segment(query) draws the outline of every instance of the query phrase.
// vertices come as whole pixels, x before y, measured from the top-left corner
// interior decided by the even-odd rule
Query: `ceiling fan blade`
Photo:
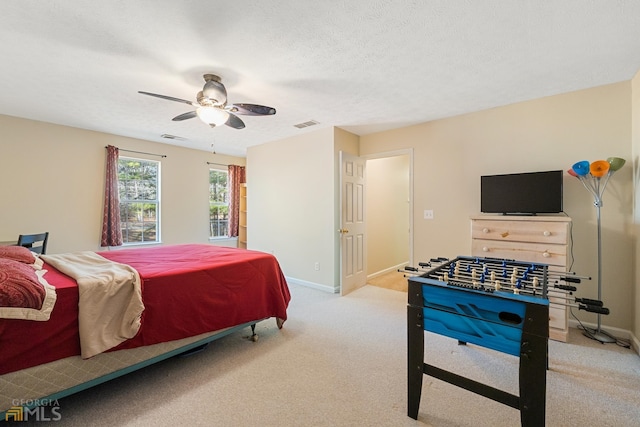
[[[238,117],[235,114],[229,113],[229,117],[226,122],[226,125],[236,129],[243,129],[245,126],[244,122]]]
[[[168,96],[151,93],[142,91],[138,91],[138,93],[163,99],[184,103],[190,105],[194,105],[194,103],[190,101],[177,98]]]
[[[190,119],[196,117],[197,115],[196,111],[192,111],[190,112],[184,113],[177,116],[172,119],[174,121],[180,121]]]
[[[237,114],[248,115],[254,115],[252,116],[261,115],[272,115],[276,114],[276,109],[272,107],[254,104],[240,103],[235,103],[231,105],[231,111]]]

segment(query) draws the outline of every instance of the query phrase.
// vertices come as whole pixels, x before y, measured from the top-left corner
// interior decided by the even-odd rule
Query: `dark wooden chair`
[[[48,239],[49,232],[34,234],[19,235],[17,245],[25,247],[29,249],[33,252],[40,254],[46,254],[46,250]]]

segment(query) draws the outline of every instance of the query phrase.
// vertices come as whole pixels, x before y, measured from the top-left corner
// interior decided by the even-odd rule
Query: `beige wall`
[[[470,216],[479,213],[480,176],[486,174],[562,169],[567,170],[575,161],[603,159],[612,156],[631,159],[631,82],[623,82],[502,107],[361,137],[360,155],[399,149],[414,148],[414,254],[416,262],[438,256],[453,257],[470,252]],[[634,285],[634,247],[632,207],[632,167],[626,166],[612,178],[606,191],[602,213],[603,247],[603,299],[612,313],[603,319],[603,324],[626,330],[632,329],[633,303],[630,298]],[[597,256],[596,214],[592,198],[576,178],[565,175],[564,210],[573,220],[573,271],[595,278],[580,284],[579,296],[596,298]],[[424,220],[421,214],[426,209],[434,209],[435,220]],[[596,322],[595,315],[575,311],[586,322]]]
[[[340,238],[337,231],[339,227],[339,151],[345,151],[357,155],[358,136],[340,129],[328,128],[301,134],[303,135],[248,148],[247,155],[248,225],[248,248],[272,253],[276,256],[285,274],[290,281],[334,292],[339,290],[340,278]]]
[[[633,320],[633,335],[640,340],[640,315],[638,312],[640,305],[640,239],[637,237],[640,236],[640,186],[637,179],[640,175],[640,163],[639,159],[640,153],[640,70],[633,79],[632,84],[632,161],[628,167],[632,168],[634,187],[634,216],[633,233],[636,239],[634,262],[635,267],[634,286],[631,293],[633,295],[629,299],[634,301]],[[635,346],[636,349],[640,348],[640,342],[636,341]]]
[[[333,168],[334,160],[333,129],[330,128],[275,142],[252,147],[247,150],[248,248],[272,253],[277,257],[286,276],[308,284],[333,288],[335,267],[334,250],[334,214],[335,210]],[[315,270],[315,263],[319,264],[319,270]]]
[[[121,155],[156,160],[161,159],[161,214],[163,243],[208,242],[208,162],[245,164],[244,158],[215,155],[206,152],[40,122],[0,115],[2,134],[0,141],[0,241],[16,240],[19,233],[50,231],[48,253],[56,253],[83,250],[100,250],[100,240],[104,183],[105,145],[113,145],[126,149],[166,155],[166,158],[122,152]]]
[[[367,243],[367,272],[369,276],[405,265],[409,263],[410,222],[409,201],[410,197],[409,164],[409,155],[394,156],[367,160],[366,167],[366,221]]]
[[[531,101],[361,137],[336,129],[319,130],[288,139],[250,148],[247,157],[249,225],[249,247],[275,253],[286,275],[312,285],[336,290],[339,284],[338,151],[364,155],[413,148],[414,168],[414,262],[437,256],[453,256],[468,253],[470,246],[469,217],[479,211],[479,176],[485,174],[557,169],[567,170],[574,162],[616,156],[633,160],[613,177],[606,191],[602,213],[603,235],[603,298],[612,314],[603,318],[603,325],[639,333],[640,321],[635,312],[640,302],[636,255],[633,191],[640,148],[639,76],[629,81]],[[104,146],[110,144],[128,149],[168,155],[162,161],[162,218],[164,243],[207,242],[207,162],[243,164],[243,160],[178,147],[4,116],[0,116],[3,135],[0,144],[0,241],[15,239],[20,232],[51,231],[50,253],[99,249],[104,167]],[[575,178],[565,177],[565,212],[573,218],[574,268],[579,274],[596,277],[596,218],[591,197]],[[596,282],[582,282],[579,295],[592,298],[596,295]],[[433,208],[435,220],[422,220],[422,211]],[[579,311],[579,318],[593,323],[596,316]]]

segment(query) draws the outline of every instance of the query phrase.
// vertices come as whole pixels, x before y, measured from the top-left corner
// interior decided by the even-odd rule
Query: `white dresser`
[[[555,270],[566,271],[569,252],[570,223],[571,219],[566,216],[504,216],[480,215],[471,217],[472,246],[471,251],[472,256],[512,259],[520,261],[548,264]],[[566,342],[568,334],[568,324],[567,311],[565,306],[553,302],[563,303],[565,299],[553,297],[565,295],[561,292],[550,289],[549,294],[550,306],[549,335],[551,339]]]

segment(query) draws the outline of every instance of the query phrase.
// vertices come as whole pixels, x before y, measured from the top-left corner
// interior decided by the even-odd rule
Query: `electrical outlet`
[[[319,262],[315,262],[314,268],[317,272],[318,271],[320,270],[320,266]]]
[[[424,210],[424,219],[429,220],[434,219],[434,211],[432,210]]]

